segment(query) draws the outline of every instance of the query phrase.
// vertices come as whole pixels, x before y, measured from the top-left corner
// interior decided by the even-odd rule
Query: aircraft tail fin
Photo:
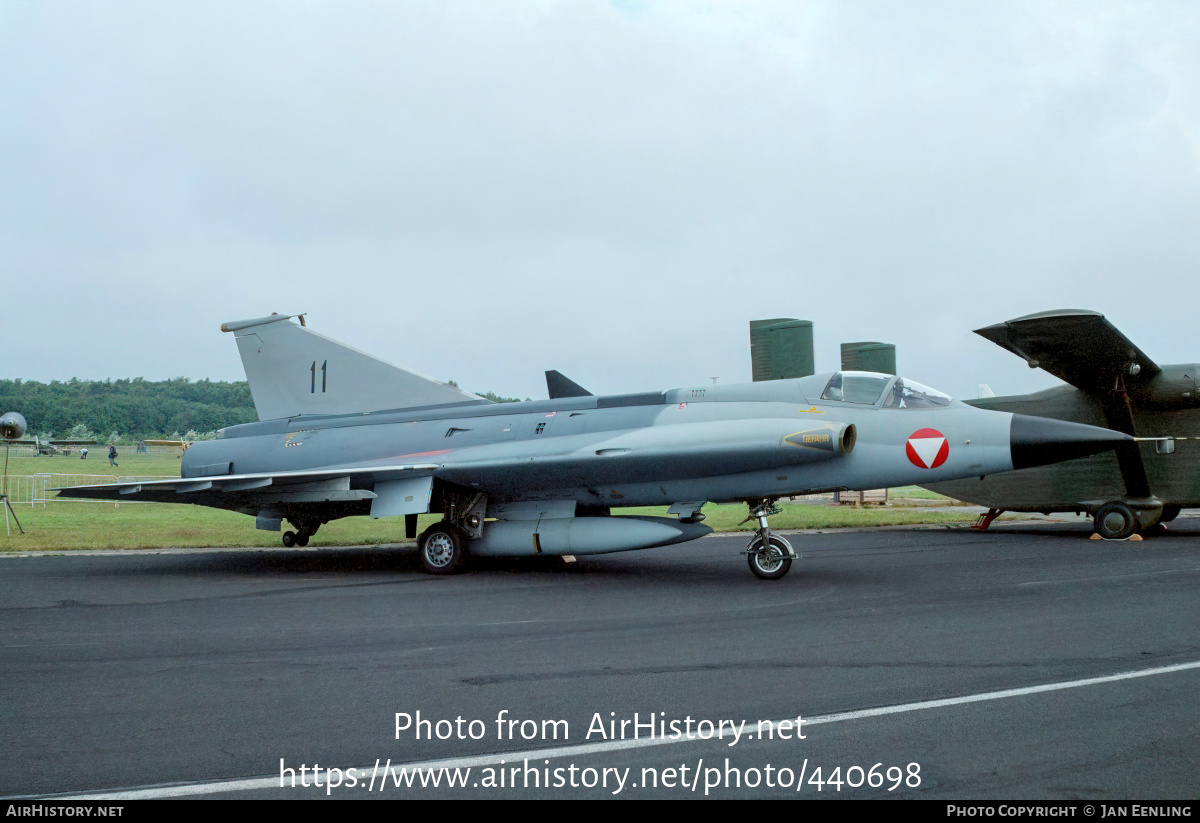
[[[222,324],[222,331],[234,333],[259,419],[264,420],[305,415],[350,414],[382,410],[488,402],[482,398],[426,376],[391,364],[307,329],[300,314],[300,325],[288,321],[295,315],[273,315],[266,317]]]

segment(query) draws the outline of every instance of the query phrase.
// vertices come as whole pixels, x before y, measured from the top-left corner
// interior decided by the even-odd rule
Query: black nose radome
[[[1123,433],[1085,424],[1027,415],[1013,414],[1010,431],[1011,456],[1014,469],[1020,469],[1082,457],[1112,449],[1123,443],[1133,442],[1133,437]]]

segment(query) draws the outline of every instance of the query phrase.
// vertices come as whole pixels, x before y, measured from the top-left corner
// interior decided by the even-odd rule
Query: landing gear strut
[[[742,523],[757,519],[759,523],[754,539],[748,544],[746,552],[750,570],[760,579],[779,579],[787,573],[796,554],[787,540],[782,537],[771,533],[768,517],[783,511],[775,505],[777,497],[748,501],[749,515]]]

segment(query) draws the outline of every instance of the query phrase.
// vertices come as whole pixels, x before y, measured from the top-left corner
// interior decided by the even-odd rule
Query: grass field
[[[889,489],[889,498],[902,498],[913,499],[950,501],[950,498],[932,491],[930,491],[919,486],[906,486],[897,488]]]
[[[280,533],[255,530],[253,518],[237,513],[185,504],[56,501],[43,505],[14,504],[14,512],[27,533],[22,536],[13,524],[12,537],[0,538],[0,553],[31,551],[195,547],[280,547]],[[818,529],[927,523],[970,523],[976,515],[948,508],[944,511],[918,511],[902,508],[858,508],[783,502],[783,513],[772,518],[773,529]],[[104,478],[179,476],[179,458],[168,455],[121,454],[118,467],[109,467],[106,452],[99,449],[85,461],[75,457],[11,457],[9,465],[9,477],[39,473],[100,475],[93,482],[108,482]],[[405,541],[403,518],[371,519],[358,516],[328,523],[312,539],[309,546],[365,545]],[[705,507],[706,524],[719,531],[751,530],[755,523],[739,524],[747,513],[744,505],[710,505]],[[894,491],[892,496],[941,498],[916,486]],[[666,516],[665,507],[617,510],[613,513]],[[437,520],[438,515],[424,515],[420,520],[421,530]]]
[[[133,476],[180,476],[180,457],[167,454],[136,454],[132,448],[122,451],[117,458],[118,468],[109,466],[107,455],[107,446],[96,445],[85,461],[76,456],[30,456],[28,451],[14,452],[10,455],[8,469],[10,476],[40,473],[105,475],[110,477]]]

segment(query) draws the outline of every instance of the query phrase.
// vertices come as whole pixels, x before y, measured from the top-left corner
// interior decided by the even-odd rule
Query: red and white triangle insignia
[[[919,468],[933,469],[941,466],[947,458],[949,453],[948,441],[942,433],[934,429],[926,428],[913,433],[907,440],[906,453],[910,461]]]

